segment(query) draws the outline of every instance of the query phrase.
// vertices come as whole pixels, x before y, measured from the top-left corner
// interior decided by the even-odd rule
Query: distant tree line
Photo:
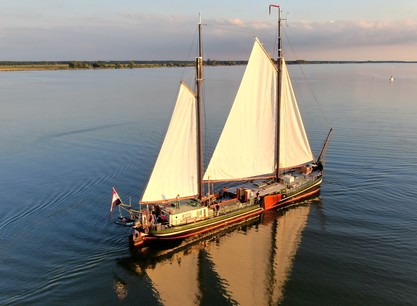
[[[83,61],[73,61],[68,64],[70,69],[89,69],[93,68],[100,69],[100,68],[104,69],[113,68],[118,69],[125,68],[137,68],[160,67],[193,67],[196,63],[193,61],[168,61],[127,61],[129,62],[121,61],[104,61],[95,62]],[[225,60],[221,61],[208,59],[204,63],[204,65],[209,66],[225,66],[242,65],[246,65],[248,61],[235,61]]]
[[[195,65],[194,61],[159,60],[149,61],[133,61],[128,61],[0,61],[0,69],[7,70],[8,66],[12,71],[14,67],[19,70],[25,70],[25,67],[29,68],[50,69],[123,69],[161,67],[191,67]],[[417,63],[416,61],[334,61],[324,61],[322,60],[314,61],[301,60],[287,61],[288,64],[336,64],[355,63],[359,64],[366,63]],[[223,66],[246,65],[248,61],[232,60],[216,60],[208,59],[203,63],[207,66]]]
[[[153,61],[0,61],[0,66],[44,66],[67,65],[69,69],[117,69],[136,68],[159,67],[191,67],[195,65],[195,61],[184,61],[168,60],[158,61]],[[241,65],[247,64],[247,61],[213,60],[207,59],[204,64],[208,66]]]

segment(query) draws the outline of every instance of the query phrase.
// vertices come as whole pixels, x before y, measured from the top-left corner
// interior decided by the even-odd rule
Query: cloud
[[[386,21],[356,20],[350,21],[332,21],[322,22],[305,22],[291,23],[285,30],[296,50],[306,50],[301,52],[303,58],[311,59],[313,55],[315,59],[321,59],[319,50],[327,56],[333,52],[330,59],[416,59],[417,38],[415,34],[417,31],[417,24],[416,20]]]
[[[9,22],[4,18],[0,28],[0,37],[2,41],[2,60],[123,60],[148,60],[169,59],[192,60],[195,54],[191,46],[196,40],[196,32],[198,16],[148,14],[137,12],[121,12],[112,16],[103,16],[91,14],[61,20],[57,18],[48,24],[42,17],[27,25]],[[294,58],[334,60],[343,59],[417,59],[417,21],[412,19],[397,21],[377,21],[365,20],[331,20],[319,22],[305,21],[289,22],[288,26],[284,26],[284,50],[296,50],[298,54],[290,56]],[[272,21],[253,21],[232,17],[224,18],[203,19],[203,39],[206,58],[217,59],[248,59],[254,36],[258,36],[268,50],[273,50],[276,43],[276,23]]]
[[[326,42],[335,46],[360,46],[381,45],[401,43],[412,42],[417,42],[415,34],[417,31],[417,22],[412,20],[399,21],[395,22],[381,21],[358,20],[356,21],[339,21],[317,22],[301,22],[297,24],[293,24],[289,27],[288,32],[295,36],[297,40],[310,44]]]
[[[231,18],[227,20],[227,23],[231,25],[240,26],[244,26],[245,24],[243,20],[238,18]]]

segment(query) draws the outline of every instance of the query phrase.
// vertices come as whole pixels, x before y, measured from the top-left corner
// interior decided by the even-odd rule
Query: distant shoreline
[[[181,61],[167,60],[165,61],[0,61],[0,72],[15,71],[42,71],[65,70],[105,69],[122,69],[176,67],[192,67],[196,64],[192,61]],[[366,61],[331,61],[317,60],[313,61],[301,60],[296,60],[292,61],[287,61],[287,64],[369,64],[401,63],[408,64],[416,64],[417,61],[397,61],[393,60],[381,61],[374,61],[370,60]],[[225,61],[211,60],[210,59],[204,62],[206,66],[225,66],[246,65],[248,61],[237,61],[229,60]]]

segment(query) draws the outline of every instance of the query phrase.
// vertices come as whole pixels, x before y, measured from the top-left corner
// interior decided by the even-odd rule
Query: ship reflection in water
[[[119,263],[127,269],[148,278],[157,294],[158,301],[164,305],[198,305],[208,300],[212,304],[218,303],[223,304],[257,305],[276,304],[282,300],[284,286],[292,270],[293,260],[301,240],[302,232],[306,226],[311,204],[307,203],[279,211],[267,211],[263,213],[260,219],[253,220],[226,233],[217,234],[183,247],[179,246],[172,250],[154,250],[144,254],[133,253],[130,258],[120,259]]]

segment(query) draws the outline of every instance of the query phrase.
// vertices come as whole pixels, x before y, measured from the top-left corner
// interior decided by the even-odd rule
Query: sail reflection
[[[301,234],[307,222],[310,206],[300,206],[283,211],[278,214],[274,212],[265,212],[262,225],[255,231],[249,231],[244,235],[224,238],[219,245],[210,247],[209,252],[215,264],[214,269],[228,283],[227,290],[234,300],[241,305],[275,305],[282,299],[284,286],[291,271],[293,260],[301,239]]]
[[[269,305],[279,303],[282,299],[285,284],[291,273],[294,258],[301,241],[302,232],[306,225],[311,205],[305,204],[279,211],[268,211],[263,213],[261,220],[254,220],[230,232],[219,234],[185,247],[172,250],[156,250],[152,253],[142,254],[134,254],[130,257],[119,261],[123,266],[149,278],[160,302],[165,305],[198,305],[205,301],[213,301],[213,297],[220,299],[231,304],[250,305]]]
[[[295,209],[288,210],[285,215],[275,221],[278,222],[275,233],[275,243],[271,252],[272,256],[273,274],[270,275],[268,292],[271,292],[269,304],[277,304],[283,297],[283,292],[284,286],[292,270],[293,262],[295,256],[301,241],[302,233],[307,223],[308,216],[310,211],[310,206],[300,206]]]
[[[159,294],[161,302],[165,305],[194,305],[198,304],[199,290],[197,278],[198,270],[198,253],[194,253],[188,254],[191,256],[175,256],[174,260],[170,262],[162,264],[159,264],[153,268],[146,269],[146,274],[151,280],[155,289]]]

